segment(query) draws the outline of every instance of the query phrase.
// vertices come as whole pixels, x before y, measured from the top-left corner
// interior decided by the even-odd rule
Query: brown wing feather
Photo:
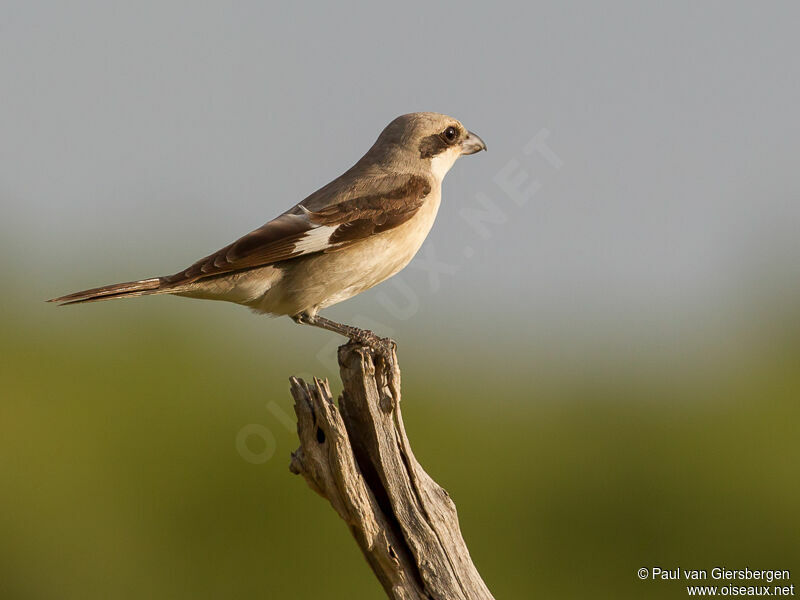
[[[424,177],[413,175],[400,176],[382,176],[360,181],[358,186],[345,187],[341,178],[329,184],[287,212],[220,250],[198,261],[185,270],[161,279],[167,287],[178,286],[199,279],[236,271],[274,264],[307,254],[337,249],[371,235],[397,226],[411,218],[422,204],[432,187]],[[337,227],[319,247],[300,243],[320,227]],[[320,206],[317,210],[308,209]]]
[[[396,227],[412,218],[423,203],[426,196],[430,193],[431,187],[428,181],[422,177],[411,176],[401,185],[387,192],[360,196],[346,200],[309,214],[312,221],[325,225],[339,225],[330,238],[330,244],[341,244],[358,240]]]
[[[314,226],[301,215],[285,213],[220,250],[198,261],[183,271],[164,278],[168,285],[178,285],[206,277],[269,264],[296,256],[293,250],[296,242]]]

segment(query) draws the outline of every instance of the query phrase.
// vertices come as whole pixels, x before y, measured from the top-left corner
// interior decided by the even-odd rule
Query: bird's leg
[[[367,345],[385,357],[390,358],[393,351],[397,348],[395,342],[388,338],[382,338],[371,331],[344,324],[339,323],[318,315],[310,315],[306,313],[300,313],[291,317],[296,323],[312,325],[341,335],[353,341]]]

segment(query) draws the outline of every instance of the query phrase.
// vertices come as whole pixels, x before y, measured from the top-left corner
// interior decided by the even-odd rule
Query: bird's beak
[[[476,153],[482,150],[487,150],[486,145],[482,139],[477,134],[468,131],[467,135],[461,143],[461,155],[468,155]]]

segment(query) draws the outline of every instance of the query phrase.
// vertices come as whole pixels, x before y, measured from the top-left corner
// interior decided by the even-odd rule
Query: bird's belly
[[[272,313],[293,315],[302,312],[314,313],[318,310],[345,300],[380,283],[398,272],[408,264],[420,248],[432,226],[439,206],[439,194],[427,201],[412,219],[393,229],[377,234],[339,250],[294,260],[286,265],[284,275],[264,298],[264,303],[259,309]]]
[[[267,266],[226,275],[222,277],[213,277],[205,279],[201,279],[186,286],[175,295],[201,299],[222,300],[247,305],[264,297],[282,276],[281,270],[273,266]]]

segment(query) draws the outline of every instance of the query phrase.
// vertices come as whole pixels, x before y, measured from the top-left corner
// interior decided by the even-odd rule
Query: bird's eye
[[[458,136],[458,132],[456,128],[452,126],[448,126],[442,133],[442,137],[448,142],[451,143],[455,141]]]

